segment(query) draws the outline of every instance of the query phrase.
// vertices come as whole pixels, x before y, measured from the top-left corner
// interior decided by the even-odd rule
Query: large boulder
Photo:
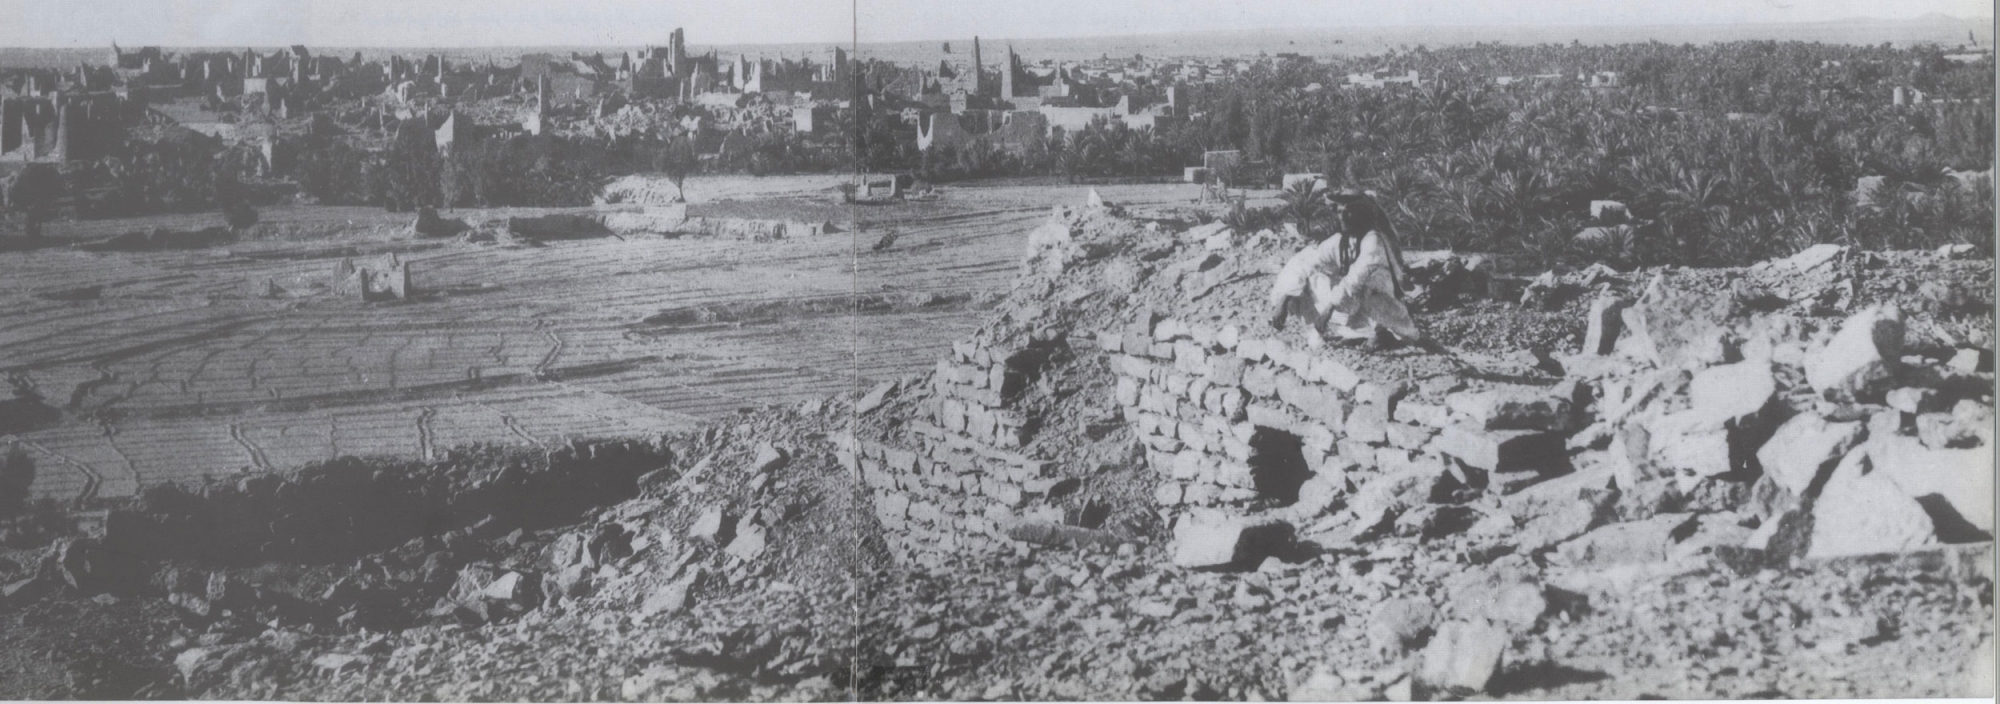
[[[1688,277],[1662,272],[1654,277],[1638,301],[1621,312],[1620,317],[1625,333],[1618,343],[1620,349],[1661,367],[1680,367],[1688,364],[1720,362],[1723,355],[1717,344],[1740,311],[1737,298],[1732,291],[1716,291]]]
[[[1731,431],[1723,420],[1699,409],[1690,409],[1651,418],[1643,426],[1648,434],[1647,446],[1650,458],[1657,466],[1681,471],[1685,477],[1702,478],[1729,473],[1739,465],[1732,452]],[[1683,491],[1690,489],[1694,481],[1687,481],[1681,487]]]
[[[1492,430],[1566,430],[1573,420],[1571,400],[1542,387],[1503,387],[1484,391],[1455,393],[1447,399],[1447,406],[1454,412],[1470,420],[1476,427]]]
[[[1809,352],[1804,361],[1807,381],[1813,389],[1830,398],[1843,401],[1879,401],[1893,385],[1903,345],[1905,326],[1902,312],[1892,304],[1870,308],[1850,316],[1825,346]]]
[[[1872,438],[1866,445],[1876,473],[1887,477],[1906,496],[1919,502],[1930,512],[1941,538],[1954,541],[1960,538],[1980,540],[1982,536],[1964,534],[1966,526],[1986,534],[1982,539],[1989,539],[1995,524],[1994,489],[1994,456],[1989,448],[1955,449],[1937,449],[1927,446],[1918,439],[1906,436]]]
[[[1833,469],[1863,437],[1863,425],[1860,421],[1832,422],[1816,413],[1808,412],[1795,416],[1779,427],[1775,434],[1758,450],[1757,457],[1764,473],[1795,496],[1806,496],[1810,487]]]
[[[1606,355],[1614,351],[1614,345],[1621,331],[1622,319],[1622,312],[1630,303],[1623,298],[1613,294],[1601,295],[1593,301],[1588,315],[1586,336],[1582,351],[1585,355]]]
[[[1229,518],[1216,520],[1190,519],[1176,528],[1174,563],[1183,568],[1210,570],[1244,570],[1256,568],[1264,558],[1284,552],[1290,545],[1294,530],[1291,524],[1275,519]]]
[[[1885,472],[1875,471],[1867,448],[1855,448],[1849,452],[1832,474],[1813,507],[1811,535],[1807,557],[1822,558],[1908,551],[1936,543],[1932,518],[1917,500],[1909,497]]]
[[[1707,368],[1696,374],[1690,383],[1689,392],[1692,409],[1708,418],[1724,422],[1735,422],[1763,411],[1776,395],[1777,386],[1772,367],[1768,362],[1747,361]]]
[[[1461,695],[1483,692],[1501,667],[1504,653],[1510,641],[1508,633],[1504,628],[1482,619],[1447,623],[1440,627],[1423,653],[1415,673],[1415,685],[1426,694]]]
[[[1528,430],[1487,430],[1473,425],[1454,424],[1444,428],[1430,443],[1429,449],[1456,459],[1469,466],[1493,472],[1539,471],[1545,474],[1559,473],[1568,467],[1567,452],[1562,435],[1552,432]]]

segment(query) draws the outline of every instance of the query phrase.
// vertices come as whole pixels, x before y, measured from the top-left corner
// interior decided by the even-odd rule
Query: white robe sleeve
[[[1360,298],[1369,287],[1377,285],[1375,279],[1379,276],[1386,280],[1390,265],[1386,248],[1382,245],[1381,238],[1371,231],[1362,238],[1355,261],[1351,263],[1340,283],[1340,293],[1345,298]]]

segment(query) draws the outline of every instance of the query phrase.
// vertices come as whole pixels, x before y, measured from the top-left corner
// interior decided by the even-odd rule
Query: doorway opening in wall
[[[1261,498],[1277,502],[1281,505],[1289,505],[1298,499],[1299,488],[1311,475],[1303,454],[1301,438],[1293,433],[1257,425],[1249,443],[1251,450],[1249,461],[1255,489]]]
[[[1063,350],[1061,344],[1035,343],[1008,356],[1003,362],[1005,369],[1000,391],[1003,402],[1011,402],[1039,380],[1045,370]]]

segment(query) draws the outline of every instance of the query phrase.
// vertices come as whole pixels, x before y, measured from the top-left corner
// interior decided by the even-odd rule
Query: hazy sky
[[[842,42],[850,40],[858,19],[863,42],[970,37],[1025,38],[1149,34],[1191,30],[1298,29],[1398,25],[1590,25],[1821,21],[1859,17],[1909,18],[1935,12],[1967,18],[1992,16],[1991,0],[951,0],[485,0],[0,0],[0,46],[102,46],[114,40],[124,45],[217,46],[306,44],[328,46],[636,45],[659,42],[673,26],[686,26],[691,44]]]

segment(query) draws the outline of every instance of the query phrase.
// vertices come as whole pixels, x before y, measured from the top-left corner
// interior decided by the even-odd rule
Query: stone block
[[[1096,332],[1094,337],[1097,345],[1103,351],[1109,353],[1116,353],[1121,351],[1123,347],[1123,337],[1121,333],[1115,331],[1105,330]]]
[[[1895,372],[1899,369],[1905,326],[1901,310],[1893,306],[1879,306],[1862,311],[1849,317],[1826,345],[1808,353],[1804,365],[1807,380],[1813,389],[1835,400],[1878,401],[1894,382]]]
[[[1252,337],[1245,337],[1239,340],[1235,351],[1237,356],[1249,363],[1255,365],[1268,359],[1267,350],[1268,340],[1264,338]]]
[[[1408,386],[1401,382],[1361,382],[1356,386],[1353,396],[1357,404],[1381,406],[1393,412],[1394,405],[1408,390]]]
[[[1510,639],[1506,629],[1482,618],[1474,620],[1458,620],[1438,627],[1438,632],[1432,635],[1414,674],[1413,688],[1428,698],[1439,696],[1461,696],[1483,692],[1498,671]]]
[[[1994,455],[1989,448],[1957,449],[1934,449],[1911,437],[1896,436],[1884,438],[1871,438],[1865,445],[1876,474],[1886,476],[1908,497],[1924,504],[1942,536],[1958,542],[1968,539],[1991,539],[1995,522],[1994,489]],[[1981,536],[1967,534],[1966,526],[1985,534]]]
[[[1404,449],[1418,449],[1424,446],[1436,433],[1436,429],[1426,426],[1408,423],[1391,423],[1386,426],[1387,440],[1390,445]]]
[[[1218,445],[1221,454],[1236,462],[1248,462],[1253,454],[1253,450],[1248,444],[1233,437],[1229,437],[1222,440]]]
[[[1336,441],[1337,454],[1341,457],[1362,464],[1372,466],[1374,455],[1374,447],[1368,443],[1348,437],[1342,437]]]
[[[1619,312],[1624,333],[1616,347],[1629,350],[1663,368],[1678,368],[1686,365],[1720,362],[1721,354],[1714,344],[1739,312],[1739,300],[1728,292],[1717,292],[1712,287],[1683,274],[1663,272],[1654,277],[1638,301]]]
[[[1290,413],[1275,406],[1263,403],[1254,403],[1246,405],[1246,412],[1247,422],[1252,424],[1290,432],[1293,426],[1293,418]]]
[[[1279,375],[1275,368],[1269,365],[1255,365],[1245,369],[1242,380],[1242,385],[1246,392],[1255,397],[1267,399],[1275,397],[1277,392]]]
[[[1824,558],[1909,551],[1935,544],[1936,538],[1931,516],[1917,500],[1908,496],[1886,472],[1874,471],[1866,448],[1851,450],[1833,472],[1812,508],[1813,518],[1807,558]]]
[[[1191,451],[1185,451],[1172,456],[1169,468],[1171,477],[1177,480],[1190,481],[1201,477],[1205,460],[1203,453]]]
[[[1122,337],[1119,351],[1127,355],[1143,356],[1149,356],[1151,352],[1152,341],[1149,335],[1126,334]]]
[[[1109,355],[1111,370],[1117,374],[1143,380],[1149,377],[1153,365],[1147,360],[1127,354]]]
[[[1417,424],[1434,429],[1441,428],[1450,424],[1450,409],[1442,405],[1405,400],[1398,403],[1394,412],[1394,419],[1400,422]]]
[[[1116,382],[1115,391],[1115,400],[1120,406],[1129,408],[1137,406],[1141,384],[1137,379],[1126,376],[1120,376]]]
[[[1706,368],[1695,374],[1689,386],[1689,396],[1692,409],[1718,421],[1738,421],[1763,411],[1775,398],[1777,390],[1776,379],[1770,363],[1762,361],[1746,361],[1740,363],[1720,365]]]
[[[1831,471],[1854,446],[1859,443],[1863,433],[1863,425],[1859,422],[1830,422],[1816,413],[1808,411],[1795,416],[1780,426],[1773,436],[1757,451],[1757,457],[1766,475],[1796,496],[1806,496],[1808,487]]]
[[[1484,692],[1502,666],[1503,656],[1511,640],[1506,629],[1484,619],[1448,622],[1439,627],[1424,650],[1413,677],[1413,689],[1426,698],[1435,698],[1445,694],[1459,696]]]
[[[1310,359],[1309,364],[1313,375],[1344,394],[1352,394],[1362,381],[1360,377],[1351,367],[1336,359],[1326,356],[1317,356]]]
[[[1207,506],[1215,503],[1219,492],[1219,487],[1210,483],[1194,483],[1188,485],[1184,491],[1183,504],[1190,506]]]
[[[1885,404],[1894,409],[1910,414],[1932,413],[1942,411],[1944,397],[1933,389],[1912,387],[1905,387],[1889,391],[1885,396]]]
[[[1185,486],[1177,482],[1163,482],[1156,489],[1154,495],[1156,504],[1168,507],[1177,506],[1182,504]]]
[[[1242,385],[1245,370],[1249,367],[1248,363],[1237,357],[1218,355],[1209,358],[1206,378],[1212,383],[1218,386],[1231,387]]]
[[[1548,389],[1537,387],[1508,387],[1476,392],[1464,392],[1451,395],[1447,400],[1447,405],[1451,410],[1480,427],[1490,430],[1558,430],[1566,428],[1571,421],[1571,408],[1569,400],[1552,394]]]
[[[1236,461],[1218,463],[1214,473],[1214,482],[1224,487],[1230,487],[1252,489],[1256,488],[1255,478],[1251,468],[1248,464]]]
[[[1607,355],[1613,352],[1615,343],[1622,329],[1622,313],[1630,302],[1617,295],[1602,295],[1593,301],[1587,320],[1587,329],[1582,351],[1586,355]]]
[[[1294,528],[1288,523],[1272,519],[1233,518],[1216,521],[1189,520],[1176,528],[1174,563],[1183,568],[1207,570],[1253,570],[1265,558],[1281,552],[1290,546]]]
[[[1649,434],[1650,457],[1657,466],[1681,470],[1696,478],[1725,474],[1736,468],[1737,462],[1732,453],[1731,438],[1733,431],[1724,425],[1724,421],[1703,410],[1691,409],[1656,417],[1643,425]],[[1692,487],[1693,479],[1684,480],[1683,491]]]
[[[1386,443],[1388,439],[1388,426],[1392,424],[1389,418],[1389,412],[1386,407],[1375,405],[1356,406],[1348,415],[1340,427],[1346,437],[1362,442],[1374,444]]]
[[[1489,430],[1467,425],[1457,424],[1446,427],[1431,441],[1429,449],[1456,459],[1468,465],[1493,472],[1532,471],[1555,471],[1568,463],[1562,436],[1555,433],[1527,430]]]

